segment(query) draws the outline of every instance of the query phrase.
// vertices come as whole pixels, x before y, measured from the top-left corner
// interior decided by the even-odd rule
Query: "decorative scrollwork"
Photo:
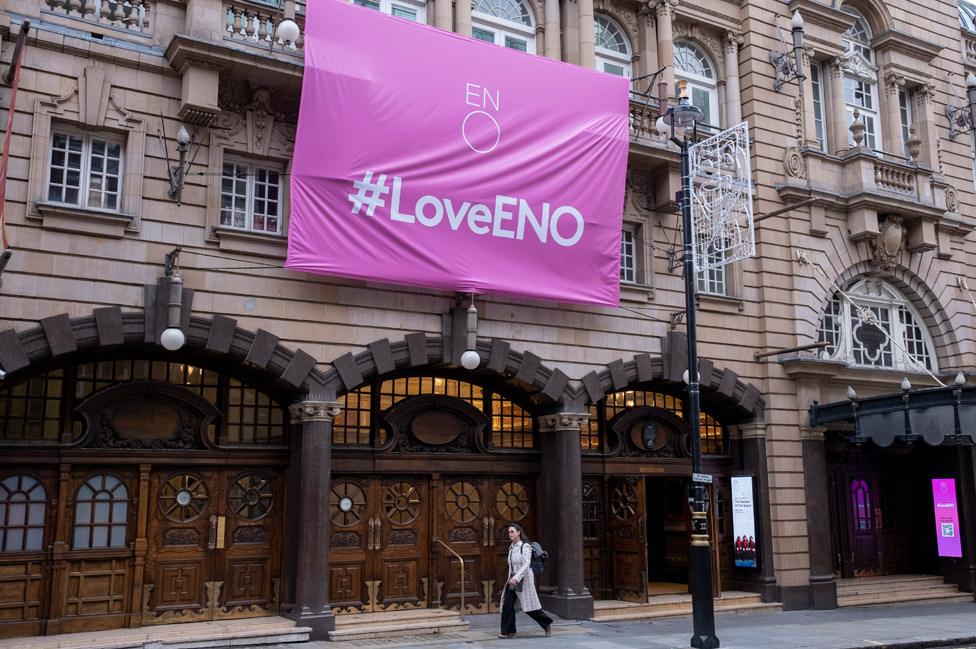
[[[206,508],[209,501],[209,496],[205,484],[201,478],[191,473],[180,473],[169,477],[161,487],[158,498],[158,502],[161,513],[170,521],[178,523],[187,523],[199,517]]]
[[[614,485],[611,495],[610,502],[611,512],[616,519],[622,521],[629,521],[635,518],[637,506],[637,494],[635,488],[629,484],[625,483],[618,483]]]
[[[421,506],[421,499],[418,491],[414,485],[404,480],[393,484],[388,487],[384,496],[383,504],[384,512],[388,520],[397,525],[406,525],[412,523],[418,516]]]
[[[788,176],[801,179],[806,177],[806,167],[804,158],[798,147],[787,147],[784,156],[784,167],[785,171]]]
[[[340,527],[351,527],[361,520],[366,509],[366,497],[364,491],[357,483],[346,480],[333,482],[330,494],[330,519],[333,525]]]
[[[496,506],[499,516],[504,520],[514,522],[521,520],[526,516],[529,510],[529,499],[524,486],[516,482],[505,482],[498,490],[496,496]]]
[[[445,499],[445,509],[451,520],[458,523],[468,523],[472,521],[480,514],[481,508],[480,495],[474,485],[468,482],[461,481],[453,484],[446,490]]]
[[[274,503],[274,489],[269,477],[259,474],[246,473],[241,475],[236,478],[228,493],[228,505],[232,513],[240,519],[250,521],[257,521],[267,516]]]

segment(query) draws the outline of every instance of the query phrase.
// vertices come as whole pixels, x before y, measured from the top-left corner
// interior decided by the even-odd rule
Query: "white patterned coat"
[[[505,583],[514,578],[522,583],[522,589],[517,594],[521,611],[528,611],[540,610],[542,607],[536,591],[534,580],[534,574],[530,567],[532,552],[530,544],[519,541],[510,546],[508,556],[508,575]],[[502,601],[499,605],[501,609],[504,598],[504,588],[502,594]]]

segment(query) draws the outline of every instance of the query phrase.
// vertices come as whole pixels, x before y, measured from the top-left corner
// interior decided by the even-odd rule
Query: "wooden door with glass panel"
[[[279,473],[260,469],[188,470],[159,468],[150,480],[151,509],[148,536],[149,550],[143,590],[143,624],[152,624],[264,616],[276,613],[279,595],[282,509],[282,483]]]
[[[497,609],[497,601],[493,603],[496,555],[501,524],[492,513],[493,486],[484,478],[465,476],[451,476],[444,479],[440,491],[437,529],[439,536],[464,562],[463,581],[460,561],[451,553],[439,546],[437,574],[442,583],[442,605],[447,608],[456,609],[460,607],[463,593],[465,611],[473,612],[490,612]]]
[[[330,493],[330,518],[331,526],[329,576],[331,601],[336,613],[388,611],[428,606],[429,600],[428,561],[430,537],[429,481],[415,477],[386,477],[367,480],[338,476],[332,482]]]
[[[647,557],[646,544],[646,511],[644,479],[637,477],[611,478],[608,483],[608,531],[610,543],[613,599],[646,602],[648,593]]]
[[[491,502],[492,514],[495,522],[493,526],[495,546],[494,578],[492,602],[496,604],[501,600],[502,591],[506,583],[508,568],[508,552],[510,544],[507,532],[509,523],[516,523],[522,527],[530,541],[536,541],[534,484],[526,478],[496,478],[492,483],[493,498]]]

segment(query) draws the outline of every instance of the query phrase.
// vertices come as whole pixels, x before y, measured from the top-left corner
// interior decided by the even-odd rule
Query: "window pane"
[[[108,526],[97,526],[92,529],[92,539],[91,548],[103,548],[108,547],[108,533],[109,529]]]
[[[21,551],[24,546],[24,530],[19,528],[8,528],[6,532],[6,540],[5,551]]]
[[[26,542],[24,550],[33,551],[42,549],[43,539],[43,528],[32,528],[28,530]]]
[[[505,38],[505,47],[523,52],[527,52],[527,41],[506,35]]]
[[[74,538],[72,546],[75,549],[86,549],[89,547],[88,542],[88,536],[89,528],[86,526],[77,526],[74,531]]]
[[[110,503],[106,502],[96,502],[94,512],[94,523],[108,523],[109,519]]]
[[[417,21],[417,11],[409,8],[393,5],[392,8],[392,15],[396,17],[403,18],[414,21]]]
[[[111,547],[125,547],[125,535],[126,529],[124,525],[117,525],[112,527],[111,534]]]
[[[375,10],[379,10],[380,6],[379,2],[372,0],[354,0],[354,4]]]
[[[488,30],[477,27],[472,27],[472,36],[476,39],[484,41],[490,43],[494,43],[495,41],[493,32]]]
[[[603,67],[604,72],[620,76],[626,76],[624,67],[615,64],[604,62]]]
[[[29,522],[30,525],[42,525],[44,521],[44,509],[45,507],[43,503],[34,503],[30,505]]]
[[[21,526],[26,524],[26,504],[22,502],[18,502],[14,503],[9,503],[9,509],[8,520],[10,525],[15,526]]]

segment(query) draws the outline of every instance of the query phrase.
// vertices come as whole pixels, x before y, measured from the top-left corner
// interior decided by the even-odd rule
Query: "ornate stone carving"
[[[947,211],[952,212],[957,212],[958,208],[958,198],[957,191],[951,186],[945,186],[945,200]]]
[[[861,117],[860,111],[855,108],[852,115],[854,119],[848,129],[851,131],[855,147],[860,147],[864,141],[865,135],[865,125]]]
[[[547,432],[551,432],[556,430],[579,429],[588,421],[590,417],[589,413],[555,413],[557,414],[542,415],[538,417],[539,429],[541,433]]]
[[[727,31],[724,36],[723,46],[726,53],[736,53],[741,45],[744,43],[744,37],[741,35],[731,31]]]
[[[905,233],[901,217],[897,215],[889,215],[881,227],[879,235],[873,241],[874,255],[874,263],[886,270],[895,265],[905,245]]]
[[[840,57],[841,65],[845,72],[862,80],[871,83],[876,83],[878,80],[878,68],[869,61],[859,52],[855,50],[849,50]]]
[[[806,178],[806,169],[805,160],[799,147],[786,147],[783,164],[786,175],[795,178]]]
[[[658,19],[672,21],[678,4],[678,0],[659,0],[654,4],[654,9]]]
[[[886,94],[890,96],[895,96],[906,86],[906,80],[904,76],[895,71],[887,71],[884,76],[884,83]]]
[[[909,154],[913,160],[917,160],[921,152],[922,139],[918,135],[915,127],[912,125],[909,129],[909,136],[905,143],[908,150]]]
[[[308,400],[289,405],[289,409],[292,423],[301,423],[321,421],[331,422],[337,416],[341,410],[341,406],[339,402],[327,401],[316,401]]]

